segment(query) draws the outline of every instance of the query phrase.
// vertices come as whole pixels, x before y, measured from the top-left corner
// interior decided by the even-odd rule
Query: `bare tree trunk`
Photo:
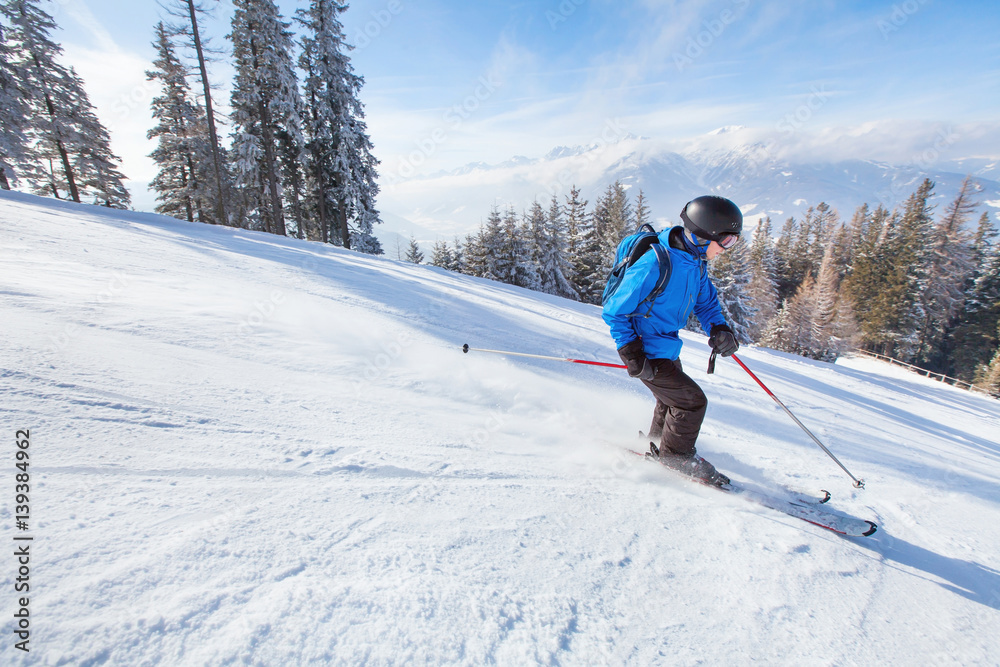
[[[56,132],[55,141],[62,163],[70,190],[71,197],[74,202],[80,203],[81,201],[68,153],[59,134],[58,127],[53,122],[53,130]],[[37,56],[32,56],[44,94],[46,109],[51,120],[55,121],[56,116],[55,107],[50,96],[45,79],[44,72],[38,60]],[[54,184],[52,189],[55,190]]]
[[[270,217],[273,224],[268,224],[269,232],[286,236],[286,233],[277,181],[277,170],[270,124],[270,118],[266,107],[261,100],[258,105],[261,121],[262,141],[264,145],[266,174],[271,202],[271,213]]]
[[[346,201],[342,199],[338,202],[337,218],[340,228],[343,246],[346,250],[350,248],[350,236],[348,226],[346,206]]]
[[[326,210],[325,194],[322,187],[322,167],[317,156],[316,162],[318,193],[318,203],[320,222],[320,240],[324,243],[329,243],[329,237],[328,224]]]
[[[194,45],[196,50],[205,98],[206,112],[212,148],[214,168],[217,186],[217,213],[220,224],[230,224],[227,215],[227,205],[223,187],[220,147],[217,135],[210,87],[205,60],[200,38],[194,0],[187,0],[190,17]]]

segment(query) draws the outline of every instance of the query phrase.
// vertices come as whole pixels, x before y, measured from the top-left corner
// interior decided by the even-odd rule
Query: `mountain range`
[[[701,194],[720,194],[739,204],[750,223],[769,215],[776,229],[791,215],[800,219],[809,208],[825,201],[837,210],[845,222],[863,202],[873,207],[881,203],[890,209],[902,203],[925,177],[936,183],[933,202],[941,210],[955,197],[964,178],[970,175],[978,187],[979,212],[989,211],[995,221],[1000,215],[1000,161],[990,158],[938,159],[942,152],[932,145],[903,164],[862,158],[840,159],[802,153],[791,154],[776,139],[739,140],[747,128],[725,127],[680,147],[629,134],[613,141],[598,141],[585,145],[556,147],[540,158],[517,156],[496,164],[480,162],[384,185],[379,202],[385,224],[377,231],[391,256],[400,236],[426,243],[441,239],[448,240],[474,232],[494,204],[525,211],[535,199],[547,208],[553,194],[563,203],[572,186],[577,186],[591,206],[608,185],[620,180],[635,195],[641,189],[658,226],[674,225],[685,202]]]

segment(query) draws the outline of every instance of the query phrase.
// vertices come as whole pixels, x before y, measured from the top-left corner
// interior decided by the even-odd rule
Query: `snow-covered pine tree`
[[[486,264],[488,269],[484,277],[504,283],[513,284],[518,256],[520,252],[519,232],[516,217],[512,209],[508,208],[505,214],[501,217],[498,209],[494,209],[487,219],[483,244],[487,259]],[[495,212],[496,219],[492,218]]]
[[[35,171],[29,147],[27,109],[23,103],[24,93],[21,89],[24,73],[15,64],[14,54],[9,47],[4,31],[4,26],[0,23],[0,189],[9,190],[12,186],[26,170],[33,175]]]
[[[483,243],[486,236],[486,229],[485,224],[481,223],[477,234],[468,234],[465,239],[463,249],[462,273],[473,276],[480,277],[484,277],[487,271],[487,253]]]
[[[793,294],[799,285],[793,275],[793,266],[794,262],[793,247],[794,241],[798,235],[798,223],[794,217],[788,217],[783,225],[775,244],[776,285],[778,290],[778,302],[786,302]]]
[[[123,183],[124,177],[114,164],[121,161],[111,150],[108,132],[98,119],[81,80],[72,68],[67,68],[56,61],[63,49],[49,38],[49,32],[57,27],[51,16],[41,9],[37,0],[3,0],[0,4],[0,12],[9,22],[6,39],[14,58],[14,66],[23,73],[22,88],[28,108],[31,125],[30,134],[35,140],[33,154],[42,163],[52,165],[45,177],[34,183],[39,194],[51,194],[58,198],[61,190],[68,191],[72,201],[82,202],[84,197],[94,197],[95,203],[117,208],[126,208],[130,203],[130,197]]]
[[[465,273],[465,247],[457,235],[454,237],[454,245],[451,251],[452,259],[452,263],[449,269],[456,272]]]
[[[817,206],[809,208],[801,223],[796,224],[790,219],[786,224],[791,232],[794,228],[794,237],[786,241],[783,228],[779,248],[782,258],[779,264],[784,273],[779,280],[779,292],[793,290],[802,283],[808,274],[816,278],[831,231],[836,225],[837,213],[824,202],[820,202]]]
[[[156,69],[146,72],[147,79],[161,81],[161,94],[153,99],[151,104],[152,116],[159,122],[147,134],[148,139],[158,139],[158,146],[150,155],[160,169],[149,186],[158,193],[156,212],[192,221],[217,222],[216,189],[212,184],[212,155],[207,123],[202,109],[192,98],[186,77],[186,69],[177,56],[174,42],[162,21],[156,27],[156,37],[153,45],[158,55],[153,64]]]
[[[821,201],[815,208],[811,222],[812,234],[811,244],[809,250],[812,271],[818,278],[818,272],[827,248],[828,244],[838,239],[838,232],[843,226],[836,210],[832,208],[825,202]],[[849,244],[845,245],[846,240],[841,237],[839,241],[842,247],[837,249],[838,255],[849,251]],[[841,266],[846,265],[846,258],[838,258],[833,261]]]
[[[997,397],[1000,397],[1000,347],[997,347],[992,359],[988,365],[983,367],[977,375],[975,383],[977,387],[984,390]],[[1000,325],[996,333],[998,339],[1000,339]]]
[[[504,280],[504,282],[540,292],[541,282],[537,258],[539,253],[536,244],[531,217],[527,213],[523,213],[519,222],[513,207],[508,207],[507,213],[504,218],[502,241],[501,246],[503,256],[512,263],[513,271],[510,278]],[[544,213],[539,205],[535,202],[539,212],[540,227],[544,229]]]
[[[467,243],[467,261],[475,276],[503,282],[513,275],[512,264],[503,252],[504,234],[504,220],[497,205],[493,205],[486,219],[473,243]]]
[[[973,249],[974,271],[956,327],[949,334],[949,356],[947,373],[967,381],[973,381],[983,370],[989,362],[990,356],[1000,343],[996,334],[1000,321],[1000,243],[993,242],[998,233],[990,221],[987,213],[983,213],[978,224]]]
[[[752,235],[747,260],[750,277],[746,290],[748,300],[756,310],[754,317],[750,320],[747,333],[751,341],[759,342],[770,321],[777,315],[778,305],[776,278],[776,262],[774,246],[771,236],[771,219],[768,217],[760,219]]]
[[[860,333],[859,343],[870,348],[881,340],[881,319],[883,315],[877,308],[877,302],[883,289],[887,286],[889,267],[892,258],[884,249],[891,227],[898,226],[898,220],[881,204],[871,213],[867,205],[863,205],[855,213],[852,219],[851,228],[854,249],[842,289],[853,305]]]
[[[423,263],[424,255],[419,245],[413,236],[410,236],[409,243],[404,257],[405,261],[417,264]]]
[[[520,229],[522,241],[524,245],[524,256],[521,261],[537,278],[537,291],[544,291],[544,277],[541,271],[542,255],[548,242],[546,238],[546,217],[543,209],[536,199],[528,211],[522,213]]]
[[[895,351],[889,356],[898,356],[908,360],[914,360],[920,351],[922,326],[927,314],[924,296],[928,289],[934,289],[929,285],[933,265],[931,247],[934,223],[932,212],[934,207],[929,201],[933,193],[934,183],[926,178],[904,204],[902,217],[893,256],[893,265],[889,288],[901,297],[901,302],[907,306],[901,317],[890,330],[893,335]]]
[[[599,258],[598,273],[601,277],[599,284],[603,292],[603,281],[612,269],[617,246],[626,236],[634,231],[634,215],[625,187],[619,180],[609,186],[604,194],[596,201],[592,216],[594,229],[599,243]]]
[[[564,209],[567,233],[567,254],[572,270],[573,281],[572,285],[580,300],[586,303],[598,303],[600,296],[599,292],[603,291],[603,276],[599,276],[599,249],[595,232],[592,225],[592,216],[588,216],[586,212],[588,201],[580,198],[581,191],[574,184],[565,199]],[[595,292],[598,292],[597,298],[595,302]]]
[[[572,268],[566,256],[566,247],[562,209],[559,204],[557,198],[553,196],[548,213],[543,212],[541,206],[535,201],[530,211],[531,228],[534,239],[535,260],[538,268],[540,291],[572,299],[578,298],[567,274],[572,275]]]
[[[871,230],[873,222],[873,216],[867,202],[856,209],[848,226],[850,251],[846,267],[845,286],[849,283],[858,263],[866,261],[873,255],[873,250],[878,237],[877,231],[872,235]]]
[[[787,303],[787,321],[785,335],[776,348],[784,351],[815,358],[819,347],[813,326],[815,319],[815,302],[816,282],[811,274],[806,274],[805,278],[798,288],[794,296]]]
[[[233,154],[236,185],[247,204],[251,225],[275,234],[286,235],[285,206],[281,191],[282,184],[291,176],[282,168],[283,158],[279,134],[299,136],[298,145],[302,145],[299,114],[300,99],[292,58],[291,35],[273,0],[234,0],[234,10],[229,37],[233,46],[233,63],[236,70],[231,98],[233,129]]]
[[[843,259],[836,243],[829,243],[822,259],[811,299],[813,303],[812,312],[813,349],[809,350],[809,356],[826,361],[835,361],[840,354],[852,347],[855,333],[855,326],[849,297],[840,290],[841,280],[844,270],[839,264]]]
[[[651,221],[649,209],[647,205],[643,190],[640,187],[636,202],[635,213],[635,228],[638,229],[641,225],[650,223]]]
[[[973,236],[965,227],[978,204],[974,199],[977,188],[970,177],[966,177],[955,200],[950,203],[940,220],[933,227],[928,245],[925,266],[926,280],[919,296],[923,313],[923,320],[920,326],[917,351],[917,362],[924,367],[941,372],[946,370],[947,351],[944,347],[947,331],[954,327],[954,319],[963,306],[967,286],[975,268],[973,261]]]
[[[452,254],[451,249],[447,242],[439,239],[435,241],[432,247],[431,256],[428,262],[431,266],[435,266],[440,268],[449,269],[452,263]]]
[[[297,18],[307,32],[302,41],[301,67],[305,72],[305,127],[307,144],[310,205],[318,218],[323,240],[351,247],[364,241],[369,246],[374,224],[381,222],[374,201],[378,192],[377,177],[378,160],[371,153],[372,147],[364,119],[364,110],[359,95],[364,79],[355,74],[347,53],[352,47],[346,43],[342,24],[337,17],[347,9],[346,3],[329,0],[311,0],[308,9],[298,9]]]
[[[93,198],[93,204],[120,209],[128,209],[131,204],[130,194],[124,185],[125,176],[118,170],[117,164],[122,160],[112,152],[110,134],[98,118],[85,90],[83,81],[78,77],[74,69],[70,68],[69,75],[75,83],[73,87],[77,92],[74,117],[80,137],[86,137],[87,141],[81,144],[76,152],[74,167],[79,178],[78,183],[81,193]]]
[[[786,350],[788,346],[789,334],[789,323],[788,302],[783,302],[779,307],[774,317],[769,320],[760,337],[759,345],[777,350]]]
[[[749,298],[748,291],[751,275],[749,264],[749,247],[742,236],[737,243],[709,264],[709,273],[718,292],[718,297],[724,316],[740,343],[745,344],[752,342],[750,333],[757,311],[755,304]]]
[[[214,108],[211,84],[208,73],[208,54],[216,53],[210,45],[208,39],[202,39],[198,18],[210,14],[210,10],[195,0],[164,0],[161,5],[169,15],[178,20],[167,27],[172,36],[182,38],[184,45],[193,50],[197,64],[201,101],[202,115],[205,120],[211,157],[210,165],[201,167],[210,169],[208,177],[203,178],[213,191],[211,197],[213,203],[212,216],[214,221],[220,224],[233,225],[242,220],[243,212],[232,210],[235,203],[227,153],[220,143],[217,129],[218,121]]]

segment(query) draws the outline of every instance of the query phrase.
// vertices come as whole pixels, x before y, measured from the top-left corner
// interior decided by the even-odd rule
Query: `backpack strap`
[[[654,252],[659,273],[657,280],[650,294],[640,302],[639,307],[648,302],[649,305],[643,317],[650,318],[654,300],[662,294],[670,278],[672,270],[672,265],[668,250],[661,244],[657,241],[650,243],[649,248]],[[637,311],[628,317],[634,317],[638,315],[638,306]]]

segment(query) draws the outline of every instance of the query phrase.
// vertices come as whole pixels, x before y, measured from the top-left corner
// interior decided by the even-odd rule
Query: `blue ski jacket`
[[[612,336],[618,349],[637,338],[641,338],[646,356],[652,359],[677,359],[683,344],[677,332],[685,326],[693,311],[708,335],[713,325],[726,323],[718,299],[717,291],[708,276],[705,248],[696,246],[687,239],[682,228],[674,227],[659,232],[659,242],[669,251],[672,267],[670,278],[662,294],[654,300],[650,311],[648,303],[639,308],[639,303],[652,292],[658,277],[655,253],[647,252],[633,265],[627,269],[620,285],[603,306],[603,319],[610,327]],[[670,246],[670,233],[677,228],[680,236],[686,251]]]

